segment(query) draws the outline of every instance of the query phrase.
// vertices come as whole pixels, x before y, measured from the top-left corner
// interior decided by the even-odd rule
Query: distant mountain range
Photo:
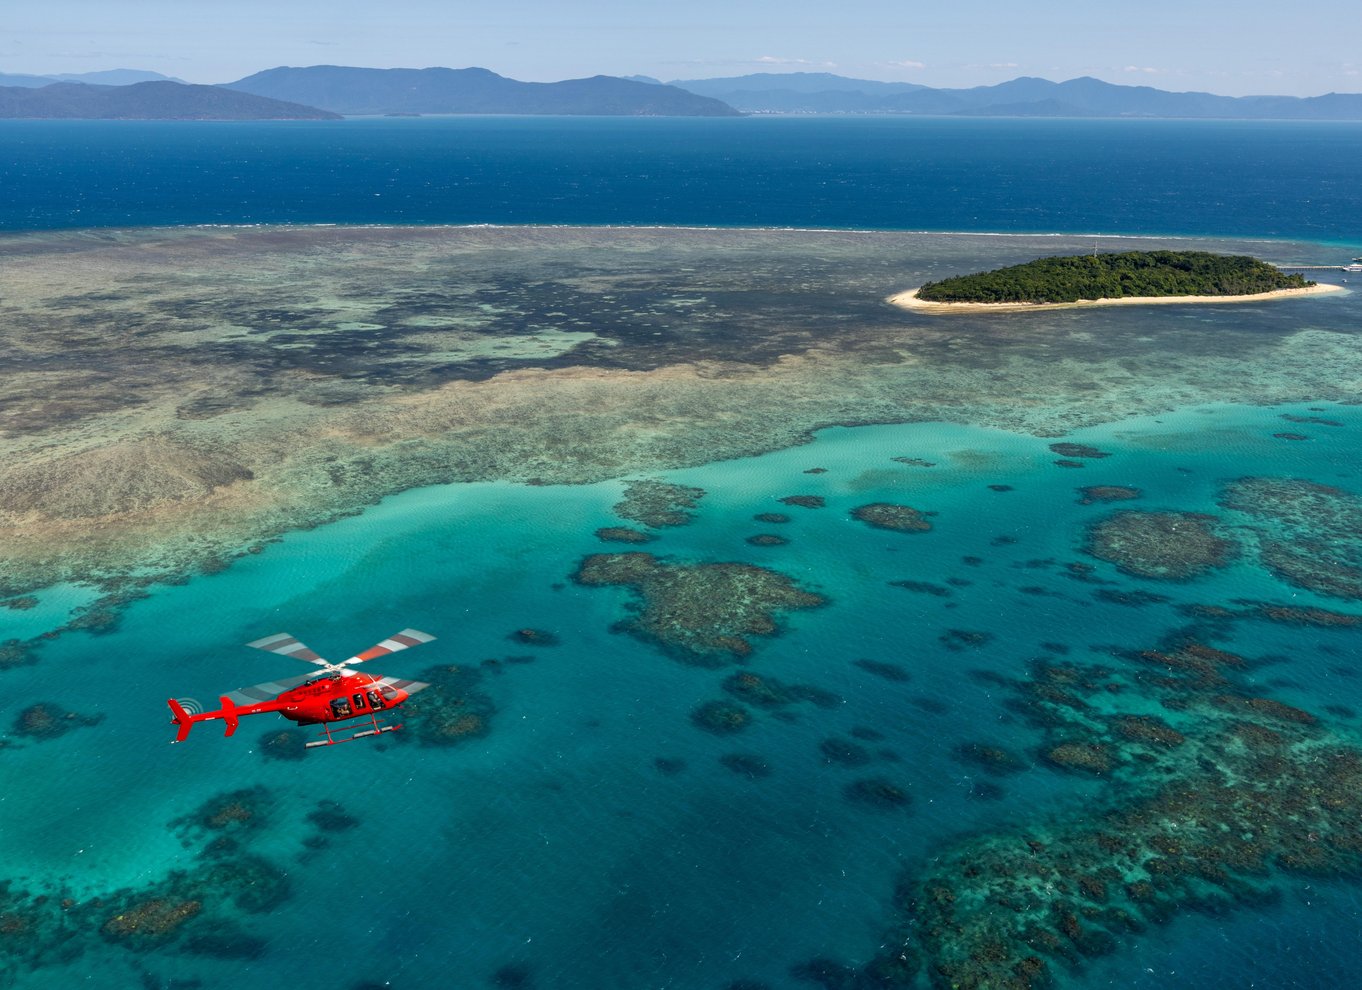
[[[736,116],[738,111],[718,100],[671,86],[603,76],[549,83],[520,82],[481,68],[378,69],[335,66],[315,66],[303,68],[279,67],[224,85],[229,89],[315,106],[348,115],[408,113],[433,114],[659,115],[674,116]]]
[[[122,69],[63,77],[0,73],[0,117],[76,117],[158,119],[326,119],[337,115],[480,114],[734,116],[743,113],[884,113],[933,115],[1031,117],[1102,117],[1362,120],[1362,94],[1334,94],[1305,98],[1281,96],[1228,97],[1196,92],[1168,92],[1145,86],[1124,86],[1085,77],[1058,83],[1027,76],[996,85],[959,89],[939,89],[912,83],[861,80],[824,73],[766,73],[665,83],[644,75],[627,78],[600,76],[549,83],[521,82],[482,68],[381,69],[337,66],[276,67],[221,86],[191,86],[146,70]]]
[[[159,73],[145,70],[125,69],[115,69],[75,74],[71,73],[39,75],[15,74],[0,73],[0,87],[12,87],[16,86],[34,88],[50,85],[54,82],[76,82],[100,85],[112,85],[119,86],[151,81],[184,82],[180,79],[165,76]]]
[[[50,83],[41,87],[0,86],[0,118],[247,120],[282,119],[340,119],[337,114],[311,107],[262,97],[213,86],[191,85],[168,81],[152,81],[123,86],[104,86],[70,82]]]
[[[825,73],[760,73],[737,77],[673,81],[670,85],[720,100],[744,112],[801,113],[895,113],[937,115],[985,115],[1008,116],[1362,120],[1362,94],[1335,94],[1306,98],[1279,96],[1228,97],[1196,92],[1175,93],[1144,86],[1124,86],[1084,77],[1057,83],[1034,77],[1022,77],[998,85],[959,89],[938,89],[910,83],[888,83],[848,78]]]

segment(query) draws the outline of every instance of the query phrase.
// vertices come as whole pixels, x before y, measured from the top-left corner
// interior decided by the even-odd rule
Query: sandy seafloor
[[[349,518],[294,533],[183,585],[156,585],[99,636],[73,630],[43,644],[35,663],[0,671],[0,728],[39,700],[104,720],[41,743],[12,733],[0,757],[0,874],[16,889],[84,905],[123,889],[151,889],[173,869],[192,869],[208,837],[171,824],[227,791],[263,787],[230,855],[254,853],[287,873],[286,898],[258,914],[222,908],[238,947],[191,951],[186,936],[128,947],[100,934],[101,909],[34,958],[3,954],[33,932],[0,933],[0,973],[19,990],[71,987],[394,987],[695,988],[820,986],[791,970],[817,956],[860,966],[884,946],[896,884],[923,876],[965,837],[1074,824],[1128,798],[1121,780],[1061,772],[1041,760],[1042,733],[1006,704],[1008,692],[980,671],[1020,679],[1038,656],[1100,661],[1112,647],[1143,651],[1192,622],[1177,606],[1260,601],[1359,613],[1359,604],[1286,583],[1249,554],[1183,583],[1133,576],[1083,552],[1086,526],[1123,508],[1219,514],[1223,483],[1245,476],[1308,479],[1362,497],[1355,369],[1335,360],[1313,371],[1331,394],[1261,395],[1227,381],[1218,398],[1088,425],[1061,437],[1110,454],[1063,468],[1049,438],[954,421],[822,428],[810,444],[680,468],[661,463],[627,473],[704,489],[694,520],[639,548],[679,561],[745,561],[772,568],[830,600],[824,608],[782,614],[777,636],[755,638],[749,660],[717,668],[685,663],[612,626],[628,615],[626,590],[575,585],[570,577],[586,554],[635,548],[597,540],[624,488],[621,479],[571,485],[483,481],[409,489]],[[311,752],[298,761],[264,759],[260,744],[274,717],[249,721],[229,740],[212,723],[173,747],[164,701],[305,672],[238,644],[284,629],[338,659],[408,625],[436,634],[437,642],[383,662],[381,673],[412,676],[437,663],[478,671],[476,690],[490,700],[489,733],[443,748],[394,739]],[[1274,901],[1183,913],[1125,939],[1107,956],[1051,966],[1065,987],[1311,987],[1348,985],[1361,962],[1362,888],[1346,876],[1273,874]],[[1315,713],[1343,740],[1362,746],[1362,628],[1321,628],[1239,618],[1202,631],[1214,646],[1249,658],[1242,688]],[[692,725],[691,714],[737,669],[834,692],[842,702],[757,712],[742,732],[720,737]],[[1250,321],[1264,335],[1357,333],[1362,308],[1352,294],[1241,311],[1123,311],[1119,321]],[[0,641],[52,629],[89,592],[56,588],[29,611],[0,610]],[[981,770],[952,757],[959,744],[983,741],[1019,753],[1027,765],[980,798]],[[930,533],[875,530],[849,517],[856,505],[897,502],[932,513]],[[888,809],[848,800],[846,786],[867,776],[890,779],[912,802]],[[860,767],[826,760],[821,742],[877,732]],[[1079,505],[1081,485],[1138,486],[1143,497],[1126,503]],[[320,801],[336,801],[358,824],[322,835],[307,818]],[[230,869],[205,888],[204,917],[235,893]],[[733,752],[760,757],[770,774],[745,776],[719,761]],[[1167,596],[1140,606],[1099,600],[1098,587]],[[524,626],[552,632],[554,645],[522,645],[510,636]],[[824,508],[782,507],[786,495],[822,495]],[[778,532],[789,544],[760,548],[744,539]],[[1088,333],[1099,336],[1109,313],[1085,312]],[[894,665],[895,680],[856,664],[857,659]],[[788,524],[758,524],[755,513],[786,512]],[[891,582],[927,582],[946,593],[920,593]],[[1110,586],[1074,580],[1073,562]]]

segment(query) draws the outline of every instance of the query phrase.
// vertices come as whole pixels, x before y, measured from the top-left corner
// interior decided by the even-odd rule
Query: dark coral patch
[[[783,524],[791,522],[791,517],[785,513],[767,512],[763,512],[753,516],[753,520],[767,524]]]
[[[1281,432],[1272,434],[1273,438],[1294,441],[1303,441],[1310,440],[1308,436],[1302,434],[1291,432]]]
[[[1078,469],[1086,466],[1082,461],[1078,461],[1067,459],[1059,459],[1053,462],[1058,467],[1070,469]]]
[[[508,638],[522,645],[543,646],[553,646],[558,645],[559,639],[554,633],[536,628],[526,627],[513,631]]]
[[[614,542],[632,544],[641,544],[650,542],[658,538],[655,534],[627,527],[603,527],[594,531],[597,538],[604,542]]]
[[[753,546],[766,547],[770,547],[787,545],[790,541],[786,538],[775,534],[756,534],[746,538],[745,542]]]
[[[910,533],[929,532],[933,528],[921,511],[908,506],[889,503],[873,503],[851,509],[851,514],[854,518],[874,528]]]
[[[282,760],[301,760],[307,753],[308,732],[301,729],[293,728],[268,732],[261,736],[259,742],[260,751],[264,758]]]
[[[752,716],[748,709],[734,702],[716,700],[702,704],[691,713],[691,720],[694,725],[707,731],[719,735],[732,735],[745,729],[752,723]]]
[[[64,709],[54,703],[40,702],[22,710],[16,717],[13,726],[13,731],[16,735],[39,741],[56,739],[74,729],[98,725],[104,718],[104,714],[84,715]]]
[[[794,506],[811,509],[823,508],[826,504],[826,500],[823,496],[809,495],[793,495],[779,498],[778,501],[785,505]]]
[[[993,634],[982,631],[965,630],[952,628],[948,630],[937,639],[948,649],[956,652],[968,649],[975,649],[983,647],[993,639]]]
[[[425,669],[416,676],[417,680],[430,684],[430,688],[415,695],[403,705],[404,729],[396,734],[400,741],[412,740],[427,746],[441,746],[454,745],[489,734],[496,708],[490,697],[479,689],[483,675],[477,668],[442,665]]]
[[[1238,544],[1221,533],[1219,522],[1215,517],[1197,513],[1175,512],[1147,512],[1126,510],[1098,520],[1089,527],[1084,550],[1090,555],[1114,564],[1123,572],[1142,577],[1176,581],[1190,580],[1229,563],[1239,554]]]
[[[849,801],[876,809],[886,811],[906,808],[911,802],[911,797],[906,789],[886,778],[877,776],[858,780],[848,785],[843,793]]]
[[[318,802],[314,810],[307,815],[307,820],[321,832],[334,833],[347,831],[356,827],[360,824],[359,819],[349,814],[340,803],[327,799]]]
[[[1000,745],[977,742],[966,742],[955,747],[952,752],[953,758],[959,762],[974,767],[990,774],[1000,776],[1014,774],[1026,769],[1028,764],[1010,751]]]
[[[1054,453],[1067,458],[1075,458],[1098,459],[1109,457],[1110,453],[1088,445],[1070,442],[1058,442],[1049,445],[1049,450]]]
[[[819,748],[825,763],[836,764],[847,767],[858,767],[868,765],[871,761],[871,754],[866,748],[850,741],[839,737],[828,737],[820,743]]]
[[[954,595],[950,588],[929,582],[910,580],[889,581],[890,586],[902,588],[911,592],[945,598]]]
[[[1123,501],[1138,499],[1142,497],[1142,490],[1131,486],[1109,485],[1082,486],[1077,490],[1080,496],[1077,504],[1086,505],[1100,503]]]
[[[777,633],[776,614],[784,610],[818,607],[826,602],[821,596],[801,590],[792,580],[774,570],[743,563],[673,564],[645,553],[595,554],[584,559],[572,579],[585,586],[623,585],[634,590],[638,597],[633,616],[618,624],[621,629],[659,645],[685,660],[713,666],[750,654],[752,647],[747,636],[769,636]]]
[[[911,679],[911,675],[902,667],[893,663],[868,659],[859,659],[852,661],[854,665],[882,679],[900,683],[905,683]]]
[[[835,708],[844,701],[840,696],[812,685],[788,684],[771,677],[744,671],[730,676],[723,681],[723,689],[745,703],[764,708],[776,709],[800,702],[808,702],[822,708]]]
[[[749,780],[761,779],[770,776],[772,771],[768,761],[759,755],[748,753],[729,753],[720,757],[719,762],[730,771]]]

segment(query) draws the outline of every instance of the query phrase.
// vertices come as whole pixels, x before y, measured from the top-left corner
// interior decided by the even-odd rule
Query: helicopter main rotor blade
[[[333,666],[292,635],[285,633],[278,633],[245,644],[250,647],[297,659],[327,667]]]
[[[350,666],[433,641],[436,637],[409,627],[368,649],[336,665],[341,667]]]
[[[409,696],[430,687],[429,683],[388,676],[378,679],[379,684],[406,692]]]
[[[237,704],[248,705],[274,700],[281,694],[304,683],[316,675],[304,675],[297,677],[257,684],[230,692],[224,696],[230,699]]]

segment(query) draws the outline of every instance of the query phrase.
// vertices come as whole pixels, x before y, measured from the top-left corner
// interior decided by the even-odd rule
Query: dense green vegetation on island
[[[1029,263],[925,284],[916,294],[920,300],[931,302],[1011,303],[1052,303],[1136,297],[1253,295],[1281,289],[1302,288],[1314,285],[1299,274],[1288,275],[1271,265],[1248,256],[1221,255],[1206,252],[1158,250],[1042,258]]]

